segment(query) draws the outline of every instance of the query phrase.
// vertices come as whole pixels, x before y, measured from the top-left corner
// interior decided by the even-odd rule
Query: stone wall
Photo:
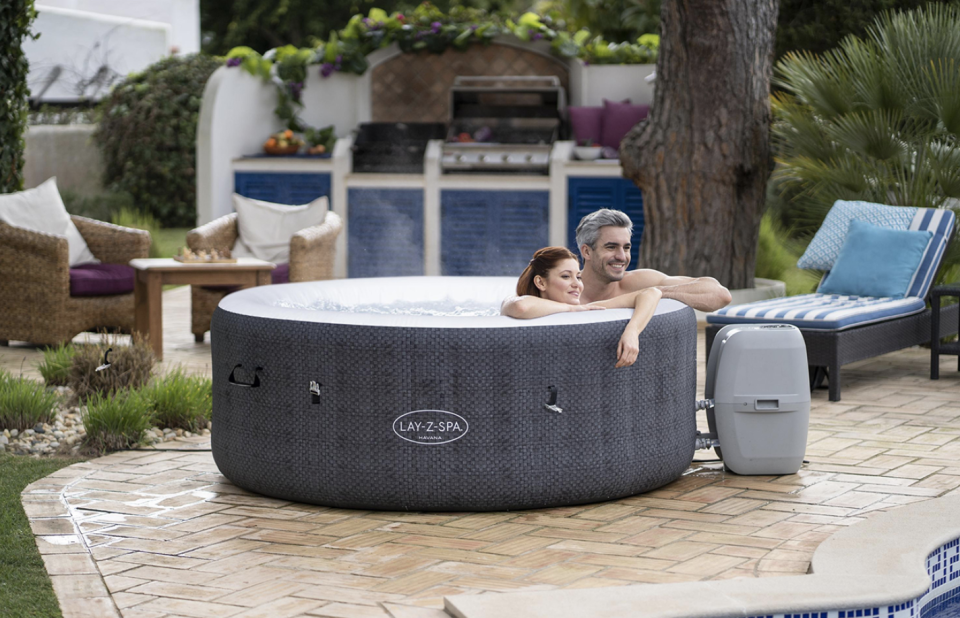
[[[473,46],[463,51],[449,49],[441,54],[420,53],[416,54],[399,54],[377,65],[372,69],[371,88],[371,115],[374,122],[447,122],[449,118],[449,91],[456,76],[557,76],[565,90],[569,87],[568,67],[563,60],[508,44],[493,43],[486,46]]]

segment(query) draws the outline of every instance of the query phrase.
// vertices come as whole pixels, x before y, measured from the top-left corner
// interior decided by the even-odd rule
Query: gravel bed
[[[3,429],[0,435],[0,452],[38,457],[57,455],[78,455],[86,432],[83,423],[83,419],[86,413],[86,406],[70,406],[66,403],[70,398],[70,389],[66,387],[56,387],[62,398],[52,423],[38,424],[33,428],[20,431],[16,429]],[[210,429],[206,428],[197,433],[178,429],[154,427],[146,432],[142,446],[149,447],[157,444],[195,436],[210,436]]]

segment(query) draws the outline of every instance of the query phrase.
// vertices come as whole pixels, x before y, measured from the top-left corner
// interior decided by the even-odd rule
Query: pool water
[[[305,310],[370,314],[451,317],[491,317],[500,315],[499,303],[492,304],[488,302],[457,300],[451,299],[407,301],[397,300],[388,304],[378,303],[362,303],[350,304],[328,299],[321,299],[310,303],[298,303],[287,301],[277,301],[276,306],[280,307]]]
[[[942,606],[934,613],[929,615],[929,618],[960,618],[960,596],[956,597],[946,604]]]

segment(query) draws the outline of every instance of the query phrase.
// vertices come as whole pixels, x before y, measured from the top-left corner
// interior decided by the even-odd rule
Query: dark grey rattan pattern
[[[807,350],[808,364],[827,368],[829,373],[829,401],[840,401],[841,391],[840,366],[924,343],[930,342],[931,309],[913,315],[841,331],[818,331],[801,329]],[[960,304],[941,308],[941,337],[957,333],[958,308]],[[716,335],[723,325],[711,325],[706,328],[706,339],[708,356]]]
[[[536,508],[610,500],[654,489],[678,478],[690,464],[694,452],[696,379],[696,326],[693,310],[686,308],[654,317],[641,335],[639,359],[631,368],[615,369],[616,347],[625,322],[498,329],[445,329],[353,326],[267,319],[235,314],[217,308],[212,323],[214,458],[222,473],[241,488],[279,498],[346,508],[402,510],[503,510]],[[414,410],[443,410],[459,414],[469,422],[469,431],[458,440],[444,444],[422,445],[403,440],[392,430],[396,417]],[[254,367],[262,367],[258,389],[228,383],[228,377],[238,363],[237,378],[252,383]],[[549,386],[557,386],[562,415],[544,409]],[[310,381],[321,383],[319,403],[311,403]]]

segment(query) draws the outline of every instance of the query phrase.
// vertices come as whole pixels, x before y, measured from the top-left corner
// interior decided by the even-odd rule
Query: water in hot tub
[[[493,303],[471,300],[445,298],[441,300],[423,300],[413,301],[397,300],[388,304],[380,303],[364,303],[350,304],[328,299],[322,299],[309,303],[297,303],[286,301],[279,301],[275,304],[280,307],[307,310],[392,315],[430,316],[445,317],[487,317],[500,315],[500,302]]]

